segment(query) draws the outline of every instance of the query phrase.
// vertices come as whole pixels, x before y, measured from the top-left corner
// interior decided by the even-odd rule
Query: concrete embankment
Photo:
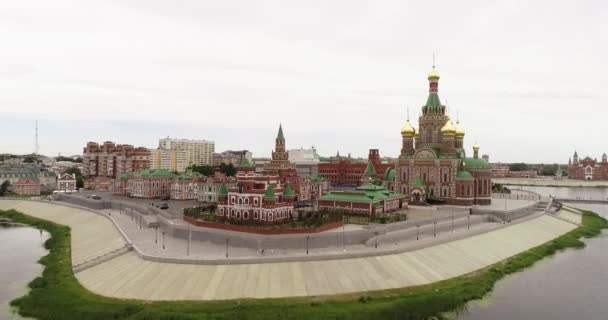
[[[564,179],[544,178],[493,178],[492,182],[495,184],[511,185],[528,186],[535,186],[558,187],[604,187],[608,188],[608,181],[592,181]]]
[[[77,273],[76,277],[89,290],[107,296],[148,300],[207,300],[328,295],[422,285],[451,278],[475,271],[542,244],[576,228],[575,224],[546,215],[537,217],[490,232],[413,251],[381,256],[334,260],[228,265],[193,265],[166,263],[143,260],[131,251]],[[108,219],[88,210],[30,201],[0,201],[0,209],[15,209],[32,216],[70,226],[72,231],[72,255],[74,265],[117,250],[127,243],[121,234]]]

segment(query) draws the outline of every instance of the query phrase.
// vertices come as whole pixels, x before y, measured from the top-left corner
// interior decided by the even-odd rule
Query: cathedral
[[[401,131],[402,141],[402,148],[396,167],[395,190],[408,195],[412,204],[434,201],[438,203],[461,205],[486,205],[491,203],[491,167],[488,162],[479,157],[479,145],[475,144],[473,148],[473,157],[467,157],[463,145],[465,133],[458,120],[454,123],[448,114],[446,106],[441,103],[438,93],[438,85],[440,76],[434,65],[428,76],[429,86],[429,92],[426,104],[422,107],[417,129],[410,123],[409,114],[405,124]]]

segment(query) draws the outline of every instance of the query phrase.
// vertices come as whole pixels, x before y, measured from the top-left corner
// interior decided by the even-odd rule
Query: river
[[[27,293],[27,284],[37,276],[41,274],[43,269],[42,265],[37,263],[38,259],[48,252],[43,245],[48,237],[47,233],[28,227],[0,227],[0,319],[23,319],[14,312],[9,305],[10,301]]]
[[[499,281],[490,295],[482,300],[469,303],[465,311],[456,318],[460,320],[477,320],[486,319],[501,320],[524,319],[546,320],[567,319],[608,319],[608,239],[606,230],[602,236],[584,240],[588,246],[582,250],[570,249],[542,260],[530,268],[507,277]],[[537,192],[543,195],[552,195],[560,197],[604,199],[608,198],[608,188],[564,188],[542,187],[525,187],[524,189]],[[586,204],[570,204],[583,209],[592,210],[608,219],[608,205]]]

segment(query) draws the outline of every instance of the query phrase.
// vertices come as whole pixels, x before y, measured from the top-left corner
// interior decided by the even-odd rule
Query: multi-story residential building
[[[182,149],[161,149],[151,150],[151,157],[150,168],[155,169],[163,169],[168,171],[181,173],[185,172],[189,165],[187,161],[187,151]]]
[[[76,185],[77,181],[76,179],[76,175],[74,174],[62,173],[64,174],[57,175],[57,186],[56,190],[62,192],[72,192],[77,191],[77,187]]]
[[[24,178],[26,179],[20,179],[10,186],[10,190],[15,193],[21,195],[41,195],[41,187],[40,182],[36,179]]]
[[[121,176],[125,173],[133,172],[139,170],[149,168],[150,162],[150,151],[146,148],[129,145],[114,144],[113,142],[107,141],[102,144],[92,142],[88,142],[86,147],[83,150],[83,175],[86,179],[85,182],[85,188],[91,189],[106,190],[111,186],[111,180]]]
[[[575,150],[573,158],[569,159],[568,168],[568,179],[587,180],[608,180],[608,155],[605,153],[602,155],[601,162],[598,162],[597,159],[593,159],[588,156],[583,159],[579,159],[577,152]]]
[[[213,154],[215,150],[215,145],[213,141],[203,140],[177,139],[168,137],[159,140],[159,145],[158,149],[171,150],[181,150],[185,151],[185,163],[184,167],[187,167],[191,165],[213,165]],[[181,157],[177,157],[176,161],[182,161]],[[176,166],[180,167],[183,166],[179,164]]]
[[[253,163],[252,153],[247,150],[240,150],[236,151],[228,150],[221,153],[213,153],[213,165],[218,166],[222,164],[222,163],[227,164],[231,164],[237,166],[246,161],[250,163]]]
[[[375,180],[381,180],[388,169],[396,167],[393,163],[385,163],[381,162],[380,155],[378,149],[369,149],[368,161],[359,161],[349,158],[343,158],[338,155],[330,162],[324,162],[319,164],[319,175],[326,179],[332,186],[358,186],[363,184],[366,180],[364,177],[365,172],[369,170],[368,175],[373,172],[371,178]]]
[[[438,94],[438,82],[440,77],[434,65],[428,76],[429,86],[429,92],[427,100],[421,111],[417,129],[409,123],[409,114],[405,124],[401,131],[402,145],[400,156],[396,168],[395,190],[410,196],[410,202],[424,202],[430,198],[452,204],[466,205],[491,203],[492,172],[489,163],[479,157],[479,145],[475,144],[473,148],[473,157],[467,157],[463,145],[465,133],[458,120],[454,124],[448,115],[446,106],[441,104]]]

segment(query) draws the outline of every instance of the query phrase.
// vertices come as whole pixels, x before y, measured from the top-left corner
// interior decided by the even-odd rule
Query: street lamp
[[[379,233],[377,230],[375,233],[375,247],[377,250],[378,246],[378,237]]]
[[[467,229],[470,230],[470,215],[468,215],[467,218],[468,222]]]
[[[308,256],[309,252],[309,243],[310,235],[307,235],[306,238],[306,253]]]
[[[437,221],[434,221],[434,237],[436,237],[436,233]]]
[[[451,220],[452,230],[452,234],[454,231],[454,211],[452,207],[451,209],[452,218]]]
[[[157,244],[158,236],[158,231],[157,233],[158,229],[158,226],[153,227],[155,228],[155,244]]]
[[[165,246],[165,237],[166,231],[163,230],[161,233],[162,233],[162,237],[163,249],[167,248]]]
[[[187,223],[188,232],[187,245],[187,256],[189,256],[190,240],[191,236],[190,227],[190,223]]]
[[[342,236],[343,252],[346,252],[345,243],[345,216],[343,213],[342,215],[343,229]]]
[[[229,246],[229,238],[226,238],[226,250],[225,257],[228,258],[229,256],[228,252]]]
[[[420,225],[416,225],[417,229],[417,236],[416,240],[419,240],[419,231]]]

